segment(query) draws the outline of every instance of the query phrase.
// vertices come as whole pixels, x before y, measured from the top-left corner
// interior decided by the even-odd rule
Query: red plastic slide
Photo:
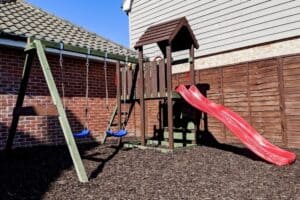
[[[199,110],[203,111],[216,118],[226,125],[231,131],[234,134],[252,151],[257,155],[263,159],[269,162],[279,166],[290,164],[294,162],[296,158],[296,154],[282,149],[272,144],[263,137],[241,117],[236,113],[221,105],[216,104],[209,100],[201,94],[197,87],[193,85],[188,90],[184,85],[180,85],[176,91],[191,105]]]

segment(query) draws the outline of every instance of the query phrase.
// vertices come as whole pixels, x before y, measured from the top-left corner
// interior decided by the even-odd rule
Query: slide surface
[[[243,144],[247,146],[250,150],[263,159],[269,162],[279,166],[290,164],[294,162],[296,158],[296,154],[282,149],[272,144],[258,133],[255,129],[236,113],[221,105],[216,104],[208,99],[200,93],[196,86],[191,86],[188,90],[184,85],[180,85],[176,90],[188,103],[197,109],[207,113],[212,116],[216,118],[226,125],[230,129],[232,133],[240,139]]]

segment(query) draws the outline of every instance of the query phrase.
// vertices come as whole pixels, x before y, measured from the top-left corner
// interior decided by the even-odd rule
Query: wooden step
[[[169,147],[169,142],[167,141],[149,140],[147,140],[147,145],[161,145],[163,147]],[[175,142],[174,144],[174,148],[180,148],[185,146],[189,147],[191,146],[195,146],[195,144],[188,144],[184,145],[183,143]]]
[[[193,133],[187,133],[177,132],[173,132],[173,135],[174,139],[181,140],[186,139],[188,141],[195,141],[195,135],[197,134]],[[168,132],[164,132],[164,138],[167,139],[169,138],[169,134]]]
[[[173,150],[165,148],[153,147],[147,146],[143,146],[138,144],[124,143],[124,147],[129,148],[137,148],[145,150],[156,150],[162,152],[162,153],[166,153],[173,152]]]

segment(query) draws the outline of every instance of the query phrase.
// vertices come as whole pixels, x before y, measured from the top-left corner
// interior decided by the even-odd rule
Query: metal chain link
[[[88,99],[89,95],[89,65],[90,67],[89,59],[90,53],[90,49],[88,46],[88,50],[86,58],[86,87],[85,104],[85,121],[84,128],[87,129],[88,129],[89,125],[89,103]]]
[[[64,48],[64,44],[62,43],[60,43],[60,52],[59,57],[60,55],[59,59],[59,63],[61,71],[61,83],[62,97],[64,110],[66,108],[65,101],[65,94],[64,79],[64,73],[63,60],[63,56],[62,52]]]
[[[108,87],[107,71],[107,58],[108,54],[106,51],[104,61],[104,71],[105,75],[104,73],[105,79],[105,89],[106,97],[105,101],[106,109],[109,110],[109,106],[108,99],[109,98]]]
[[[125,63],[123,75],[123,80],[122,85],[123,83],[123,100],[125,105],[126,105],[126,101],[127,97],[126,93],[127,81],[127,75],[126,77],[127,73],[126,75],[128,68],[128,56],[126,56],[125,61]],[[125,129],[126,117],[125,118],[125,119],[122,125],[122,129]]]

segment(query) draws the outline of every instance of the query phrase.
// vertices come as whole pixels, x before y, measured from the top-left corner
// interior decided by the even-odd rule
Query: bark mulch
[[[66,147],[62,146],[51,147],[47,146],[22,149],[16,149],[8,158],[4,153],[0,153],[0,199],[82,199],[86,200],[91,199],[266,199],[270,200],[283,199],[300,199],[300,162],[296,161],[292,166],[279,167],[263,162],[246,149],[236,146],[229,145],[217,147],[198,146],[191,148],[178,150],[173,153],[162,153],[151,150],[127,149],[123,148],[119,149],[110,145],[81,145],[80,149],[86,169],[91,179],[89,183],[85,184],[79,183]],[[294,150],[300,157],[300,150]]]

